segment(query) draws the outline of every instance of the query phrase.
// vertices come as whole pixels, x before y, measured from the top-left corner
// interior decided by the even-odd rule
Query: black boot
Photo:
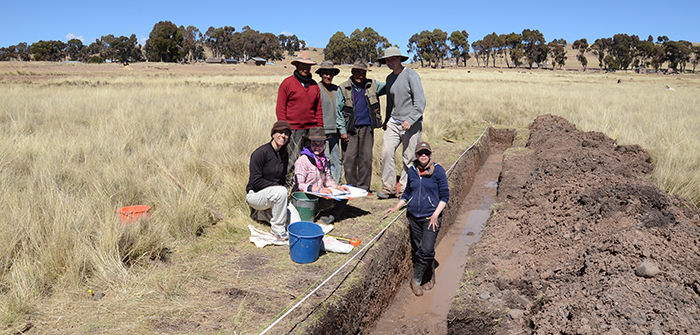
[[[412,278],[410,280],[411,288],[413,292],[416,296],[423,296],[423,291],[421,287],[422,277],[426,267],[426,264],[420,263],[414,263],[414,269]]]
[[[438,264],[436,260],[432,260],[427,266],[425,272],[423,276],[423,280],[426,283],[422,286],[423,290],[429,291],[430,290],[434,287],[436,279],[435,274],[435,270],[439,264]]]

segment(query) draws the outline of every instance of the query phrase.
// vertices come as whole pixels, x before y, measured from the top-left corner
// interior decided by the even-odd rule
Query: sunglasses
[[[419,157],[423,155],[430,157],[431,156],[431,152],[429,151],[421,151],[417,153],[418,158]]]
[[[315,141],[314,141],[310,143],[310,146],[315,147],[320,147],[325,146],[325,142]]]

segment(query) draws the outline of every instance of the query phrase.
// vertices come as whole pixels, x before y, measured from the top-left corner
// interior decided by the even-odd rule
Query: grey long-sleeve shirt
[[[412,125],[419,121],[421,121],[426,104],[426,100],[419,75],[412,68],[405,68],[399,75],[392,73],[387,76],[387,102],[385,122],[388,122],[391,117],[400,122],[407,121]]]

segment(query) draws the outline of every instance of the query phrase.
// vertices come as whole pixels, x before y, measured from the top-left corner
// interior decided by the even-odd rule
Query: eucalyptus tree
[[[465,67],[466,67],[466,61],[470,58],[469,53],[469,44],[468,40],[469,34],[465,30],[459,31],[458,30],[452,32],[449,38],[449,40],[452,46],[451,52],[457,63],[462,59]]]
[[[529,67],[532,68],[532,65],[535,63],[539,64],[545,61],[547,57],[548,49],[546,45],[546,41],[543,35],[539,30],[535,30],[525,29],[522,33],[522,37],[523,51]]]
[[[589,45],[586,38],[581,38],[583,39],[576,40],[572,45],[572,49],[578,51],[576,57],[583,67],[583,71],[585,72],[587,67],[588,61],[585,55],[585,53],[589,51]]]
[[[28,48],[33,55],[35,61],[61,61],[64,54],[65,44],[61,41],[50,40],[48,41],[41,40],[34,43]]]
[[[352,62],[350,55],[349,46],[349,38],[341,31],[337,31],[330,39],[324,50],[324,57],[326,60],[330,60],[337,64],[349,63]]]
[[[567,45],[567,40],[563,39],[555,39],[548,44],[549,52],[550,57],[551,55],[552,63],[552,70],[554,70],[555,66],[563,67],[565,64],[567,56],[566,55],[567,53],[565,49]]]
[[[154,25],[153,30],[149,33],[149,38],[146,42],[146,55],[150,61],[175,62],[180,60],[184,37],[182,32],[176,25],[169,21],[160,21]]]
[[[183,25],[178,28],[182,31],[183,37],[183,50],[185,61],[190,62],[200,59],[204,57],[203,36],[199,29],[193,26],[189,26],[185,28]]]
[[[66,54],[71,60],[85,62],[89,59],[89,48],[83,44],[81,40],[77,39],[70,39],[66,44],[66,48],[65,50]]]

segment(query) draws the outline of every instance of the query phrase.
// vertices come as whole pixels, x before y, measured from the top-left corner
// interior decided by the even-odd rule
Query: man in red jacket
[[[290,63],[296,67],[292,76],[286,78],[279,87],[276,108],[277,119],[288,121],[291,126],[292,132],[289,140],[288,147],[289,164],[288,175],[292,170],[295,162],[299,156],[303,145],[302,140],[304,136],[308,135],[308,130],[313,127],[323,127],[323,113],[319,87],[316,82],[312,79],[311,71],[311,66],[318,64],[309,58],[308,51],[302,51],[297,58]],[[286,181],[291,184],[291,178]]]

